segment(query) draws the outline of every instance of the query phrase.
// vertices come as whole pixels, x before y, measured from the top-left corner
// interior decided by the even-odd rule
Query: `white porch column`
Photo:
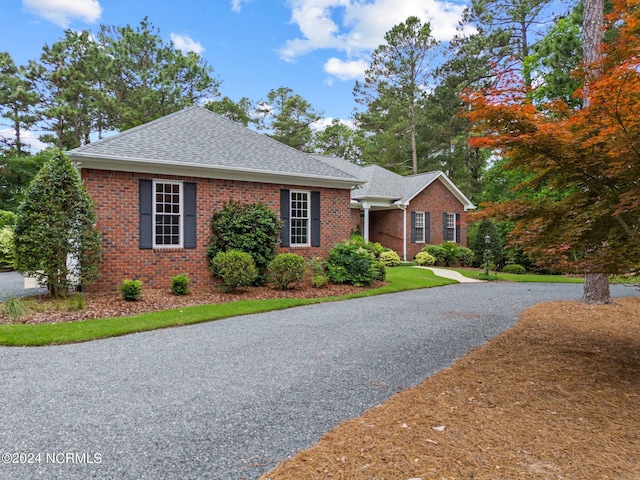
[[[405,205],[401,206],[401,207],[403,211],[403,260],[407,262],[407,213],[406,209],[407,207],[408,206]]]
[[[364,229],[363,234],[365,241],[369,241],[369,225],[370,223],[369,218],[370,206],[367,202],[363,202],[364,220],[363,231]]]

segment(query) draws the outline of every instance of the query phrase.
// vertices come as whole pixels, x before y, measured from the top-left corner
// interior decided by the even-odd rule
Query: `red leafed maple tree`
[[[515,187],[521,194],[518,199],[486,206],[481,215],[515,222],[511,239],[543,264],[566,271],[579,271],[589,275],[634,272],[640,272],[640,0],[616,0],[613,13],[607,17],[607,26],[617,30],[614,40],[605,44],[597,61],[584,67],[584,84],[589,86],[575,94],[589,97],[583,109],[573,110],[561,100],[542,105],[532,104],[521,81],[512,75],[491,90],[470,94],[466,99],[471,105],[470,117],[482,135],[473,139],[475,145],[492,148],[508,159],[507,168],[525,172],[527,180]],[[610,303],[607,275],[600,275],[607,285],[588,286],[601,292],[585,290],[583,301],[590,303]]]

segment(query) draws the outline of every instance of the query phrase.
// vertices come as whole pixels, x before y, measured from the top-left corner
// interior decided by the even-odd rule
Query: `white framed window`
[[[290,190],[290,246],[310,246],[310,192],[304,191]]]
[[[456,235],[456,213],[447,213],[446,216],[445,237],[445,241],[450,242],[457,242]]]
[[[153,224],[154,231],[153,240],[153,247],[182,247],[183,241],[183,186],[181,182],[175,182],[160,180],[156,180],[153,183]]]
[[[415,241],[418,243],[425,243],[425,212],[415,212]]]

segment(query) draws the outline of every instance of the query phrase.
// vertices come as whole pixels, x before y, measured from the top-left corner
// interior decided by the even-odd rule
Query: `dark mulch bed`
[[[27,313],[18,319],[12,319],[6,314],[0,315],[0,323],[26,323],[30,324],[45,323],[55,323],[91,319],[133,315],[146,312],[163,310],[195,305],[214,304],[243,300],[281,298],[317,298],[344,295],[360,292],[367,288],[330,284],[316,289],[306,282],[290,290],[277,290],[269,286],[251,287],[231,293],[224,293],[218,288],[192,291],[187,296],[175,296],[168,290],[144,289],[141,299],[137,301],[126,301],[121,298],[119,292],[103,293],[90,293],[76,294],[66,299],[52,299],[42,296],[22,299],[28,309]],[[384,285],[380,283],[373,288]]]

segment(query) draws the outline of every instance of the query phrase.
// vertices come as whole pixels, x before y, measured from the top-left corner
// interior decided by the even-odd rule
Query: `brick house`
[[[383,245],[394,250],[405,260],[411,260],[427,244],[439,244],[445,242],[454,242],[463,246],[467,246],[467,236],[468,212],[477,208],[471,202],[443,172],[437,171],[408,176],[401,176],[376,165],[361,166],[339,158],[331,157],[313,156],[328,165],[345,172],[366,182],[351,191],[352,227],[362,232],[366,239]]]
[[[102,275],[91,288],[95,290],[114,290],[124,278],[140,278],[148,287],[167,288],[175,275],[186,273],[196,288],[213,284],[206,257],[212,213],[231,200],[241,203],[262,202],[279,214],[284,223],[279,250],[296,252],[307,258],[325,257],[332,246],[350,235],[352,228],[350,201],[351,189],[365,183],[346,172],[199,107],[191,107],[102,140],[69,151],[68,155],[76,165],[95,206],[102,239]]]

